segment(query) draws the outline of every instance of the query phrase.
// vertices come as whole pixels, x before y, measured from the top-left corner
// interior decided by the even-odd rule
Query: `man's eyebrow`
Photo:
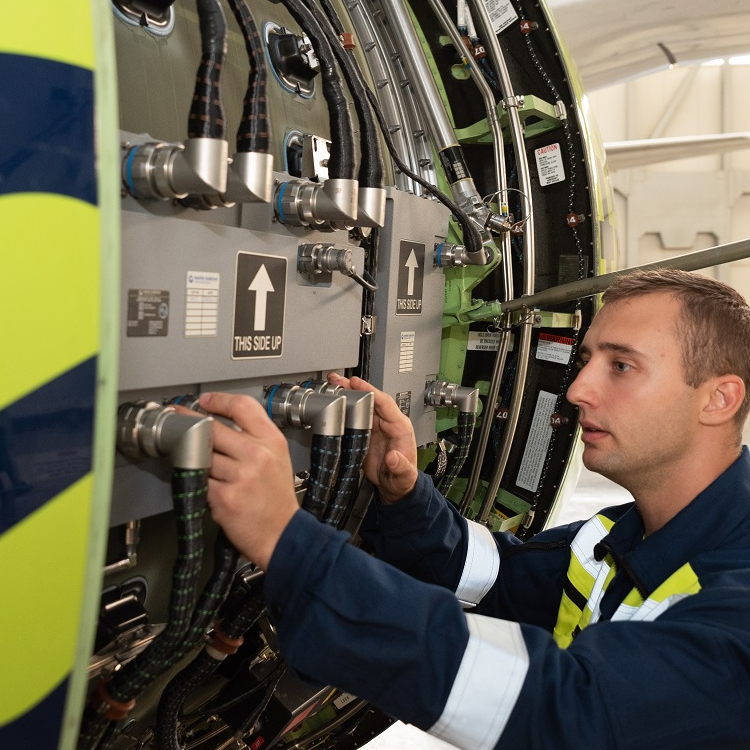
[[[648,355],[641,351],[631,346],[614,342],[604,342],[597,344],[595,348],[602,351],[608,351],[613,353],[640,357],[648,359]],[[591,354],[591,347],[585,343],[580,346],[579,353],[582,354]]]

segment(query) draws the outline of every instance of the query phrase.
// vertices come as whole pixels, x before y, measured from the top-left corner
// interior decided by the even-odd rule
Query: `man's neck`
[[[672,468],[670,472],[653,478],[643,477],[637,487],[628,487],[635,500],[636,505],[643,520],[647,536],[661,528],[687,506],[737,460],[741,451],[741,446],[732,452],[724,451],[720,453],[709,450],[705,457]]]

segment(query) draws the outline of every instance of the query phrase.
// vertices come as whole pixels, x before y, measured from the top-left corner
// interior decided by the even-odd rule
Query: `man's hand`
[[[224,416],[234,421],[242,431],[238,432],[217,421],[214,427],[214,453],[209,475],[208,501],[213,519],[223,528],[227,536],[239,551],[263,569],[267,569],[274,549],[283,531],[299,507],[294,490],[293,471],[286,439],[278,428],[271,422],[260,403],[247,396],[218,393],[205,393],[200,398],[200,404],[207,412]]]
[[[417,456],[415,436],[410,420],[402,413],[393,399],[364,380],[354,377],[349,380],[335,373],[329,373],[328,377],[329,383],[354,390],[369,391],[375,393],[373,428],[368,452],[363,466],[367,477],[378,489],[381,500],[387,504],[396,502],[413,490],[417,480]]]

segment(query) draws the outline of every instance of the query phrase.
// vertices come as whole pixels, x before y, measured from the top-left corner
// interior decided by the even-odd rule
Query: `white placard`
[[[218,305],[220,274],[215,272],[195,271],[187,271],[186,283],[185,337],[213,337],[217,336],[218,316]]]
[[[552,362],[565,365],[569,363],[574,342],[572,338],[545,333],[541,333],[538,342],[536,354],[536,359]]]
[[[562,159],[560,143],[554,143],[535,150],[535,156],[541,186],[546,186],[560,182],[565,179],[565,173]]]
[[[540,479],[553,430],[551,426],[551,417],[554,411],[557,398],[554,394],[544,391],[540,391],[531,426],[518,474],[516,485],[531,492],[536,492]]]
[[[401,332],[400,341],[399,361],[398,372],[401,373],[413,372],[415,339],[416,335],[414,330]]]
[[[511,0],[485,0],[486,7],[496,33],[500,32],[519,18],[512,4]]]

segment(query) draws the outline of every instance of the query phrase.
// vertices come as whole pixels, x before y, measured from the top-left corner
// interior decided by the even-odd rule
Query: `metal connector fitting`
[[[355,273],[352,258],[352,249],[331,243],[317,243],[300,245],[298,252],[298,270],[314,280],[316,275],[337,271],[349,276]]]
[[[185,198],[190,194],[217,194],[226,192],[227,184],[228,143],[224,140],[207,138],[189,138],[182,144],[151,142],[129,149],[122,163],[122,178],[128,192],[136,198],[164,200]]]
[[[360,187],[358,191],[358,209],[356,221],[356,227],[369,227],[371,228],[384,226],[385,222],[386,191],[382,188],[366,187]]]
[[[479,389],[466,387],[444,381],[431,381],[426,384],[425,397],[425,405],[435,407],[457,407],[461,413],[477,413],[479,398]]]
[[[316,393],[312,388],[304,388],[296,385],[280,384],[267,389],[263,402],[269,416],[279,425],[300,428],[310,428],[314,434],[325,436],[343,436],[345,428],[346,399],[341,395]]]
[[[355,180],[339,179],[328,179],[323,185],[297,180],[280,183],[276,186],[274,198],[274,210],[279,221],[290,226],[310,226],[323,229],[328,222],[342,222],[350,224],[356,221],[358,213],[358,184]]]
[[[302,386],[311,388],[318,393],[336,396],[343,396],[346,400],[346,407],[345,428],[352,430],[372,430],[374,407],[374,393],[367,391],[356,391],[331,384],[326,381],[308,381]]]
[[[141,458],[145,456],[170,458],[173,467],[190,470],[207,469],[211,463],[213,444],[213,419],[209,416],[180,414],[171,406],[162,406],[154,402],[126,402],[119,407],[117,429],[117,448],[124,454],[132,458]]]
[[[227,203],[246,203],[261,202],[270,203],[273,191],[273,156],[267,153],[253,152],[236,153],[231,162],[228,172],[226,192],[221,197]]]
[[[467,252],[465,246],[453,243],[443,242],[435,246],[434,266],[441,268],[460,268],[470,264]]]

